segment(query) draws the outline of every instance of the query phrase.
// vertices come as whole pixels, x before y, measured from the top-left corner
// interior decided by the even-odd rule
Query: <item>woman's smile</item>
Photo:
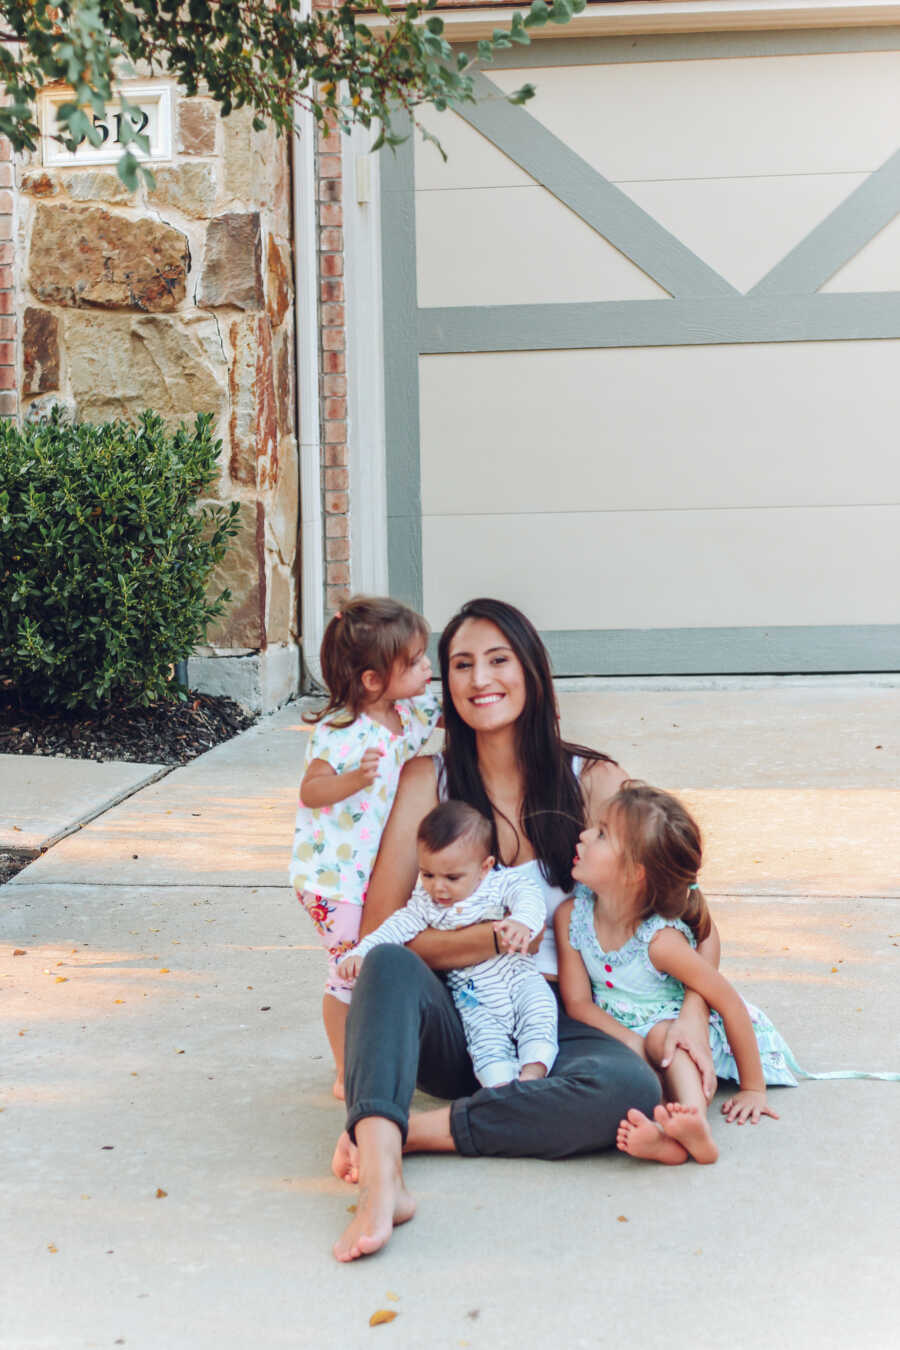
[[[521,663],[506,637],[496,625],[485,619],[469,619],[462,623],[454,636],[449,653],[449,681],[451,697],[461,717],[476,730],[493,731],[512,724],[521,716],[526,700],[525,674]]]

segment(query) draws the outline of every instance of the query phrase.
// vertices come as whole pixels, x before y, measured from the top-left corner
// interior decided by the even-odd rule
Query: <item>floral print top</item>
[[[394,800],[403,764],[417,753],[436,726],[442,711],[439,699],[429,692],[414,699],[400,700],[394,705],[402,723],[402,730],[395,734],[363,713],[349,725],[335,727],[325,720],[316,724],[309,739],[305,760],[306,768],[315,758],[328,762],[337,774],[357,768],[366,749],[375,748],[384,751],[375,783],[331,806],[311,808],[298,804],[289,877],[297,893],[308,891],[328,898],[362,905],[384,828]]]

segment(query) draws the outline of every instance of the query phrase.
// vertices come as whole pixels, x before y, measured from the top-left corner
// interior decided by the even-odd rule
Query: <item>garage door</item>
[[[521,606],[541,627],[560,674],[893,670],[900,668],[900,217],[900,32],[870,32],[551,41],[507,52],[479,83],[482,104],[426,119],[450,156],[445,164],[431,145],[409,142],[381,167],[390,578],[392,591],[420,607],[436,629],[471,595],[496,594]],[[525,108],[513,108],[499,97],[530,79],[539,92]]]

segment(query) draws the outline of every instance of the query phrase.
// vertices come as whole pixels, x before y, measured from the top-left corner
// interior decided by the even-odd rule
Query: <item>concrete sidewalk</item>
[[[420,1211],[379,1256],[342,1268],[328,1254],[355,1194],[327,1173],[342,1108],[330,1098],[330,1063],[319,1015],[323,960],[284,880],[304,732],[294,705],[131,797],[58,844],[0,891],[6,1076],[1,1115],[5,1189],[0,1347],[4,1350],[60,1350],[121,1344],[146,1350],[367,1345],[477,1347],[640,1345],[648,1350],[753,1350],[784,1345],[884,1350],[895,1345],[900,1083],[819,1082],[773,1094],[782,1120],[744,1129],[715,1125],[723,1156],[715,1168],[657,1168],[613,1153],[561,1163],[414,1157],[406,1168]],[[708,832],[708,861],[703,880],[723,936],[725,973],[768,1011],[808,1068],[898,1069],[900,918],[900,690],[825,680],[742,690],[616,690],[562,695],[564,730],[612,752],[631,772],[685,792]],[[390,1325],[368,1327],[377,1308],[399,1313]]]

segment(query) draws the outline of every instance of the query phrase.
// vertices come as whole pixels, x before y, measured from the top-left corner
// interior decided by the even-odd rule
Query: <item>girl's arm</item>
[[[357,769],[338,773],[325,759],[313,759],[309,765],[300,786],[300,800],[305,807],[314,808],[333,805],[360,791],[373,785],[376,779],[382,751],[371,747],[365,751]]]
[[[717,1082],[710,1048],[708,1027],[709,1007],[703,997],[694,989],[686,988],[684,1002],[679,1017],[670,1023],[665,1037],[663,1053],[660,1064],[663,1069],[668,1067],[677,1049],[684,1049],[695,1063],[701,1076],[703,1090],[708,1102],[715,1092]],[[721,948],[718,930],[713,922],[710,933],[698,947],[697,952],[713,969],[718,970]]]
[[[646,1059],[644,1039],[636,1033],[627,1029],[613,1017],[594,1004],[589,977],[580,953],[572,947],[569,937],[569,923],[574,901],[566,900],[555,911],[554,924],[558,957],[558,977],[561,996],[566,1012],[574,1019],[595,1027],[625,1044],[642,1058]]]
[[[416,835],[420,821],[438,802],[434,764],[430,756],[420,756],[407,761],[401,772],[397,794],[384,831],[366,896],[361,925],[361,938],[369,934],[396,910],[407,903],[414,889],[418,873]],[[492,924],[485,922],[455,931],[425,931],[409,945],[432,969],[450,969],[478,963],[496,954]]]
[[[724,1104],[723,1109],[729,1122],[736,1120],[742,1124],[749,1118],[756,1124],[762,1114],[778,1118],[776,1113],[767,1105],[765,1081],[758,1047],[749,1014],[743,1001],[729,982],[690,946],[684,935],[672,928],[664,928],[652,938],[649,948],[650,959],[655,968],[672,976],[701,996],[705,1002],[721,1014],[740,1077],[740,1090]]]

